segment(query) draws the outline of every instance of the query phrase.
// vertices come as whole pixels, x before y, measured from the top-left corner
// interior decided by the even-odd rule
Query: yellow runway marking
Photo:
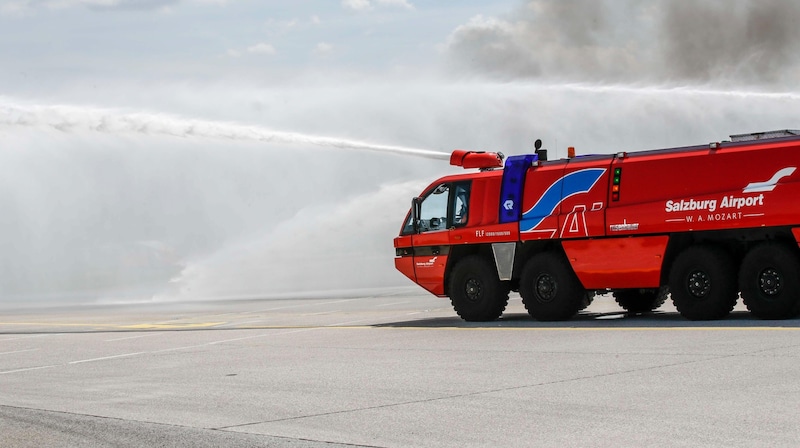
[[[163,324],[155,323],[151,324],[147,323],[130,325],[119,326],[119,328],[128,329],[185,329],[208,328],[227,323],[225,322],[208,322],[204,323],[171,324]]]

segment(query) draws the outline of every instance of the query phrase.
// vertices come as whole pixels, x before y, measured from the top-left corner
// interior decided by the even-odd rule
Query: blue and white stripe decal
[[[603,168],[591,168],[572,172],[558,179],[549,187],[532,208],[523,213],[520,223],[520,232],[529,232],[534,230],[543,222],[546,217],[551,216],[561,202],[572,196],[583,193],[588,193],[607,170]]]

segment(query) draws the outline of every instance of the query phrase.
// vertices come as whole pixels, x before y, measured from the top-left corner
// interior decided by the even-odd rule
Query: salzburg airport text
[[[720,203],[717,199],[701,200],[695,200],[693,199],[672,201],[674,200],[668,200],[665,205],[665,212],[677,212],[706,210],[713,213],[718,209],[718,203],[720,209],[726,209],[731,208],[740,209],[744,207],[764,206],[764,193],[755,196],[738,197],[733,195],[723,197]]]

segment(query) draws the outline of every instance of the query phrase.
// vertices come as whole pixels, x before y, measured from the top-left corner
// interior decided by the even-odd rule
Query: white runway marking
[[[6,352],[0,352],[0,355],[3,355],[21,353],[35,351],[40,350],[37,348],[33,349],[29,349],[21,350]]]
[[[53,336],[53,334],[37,334],[35,335],[30,335],[15,337],[12,338],[0,339],[0,342],[12,341],[17,340],[42,337]]]
[[[160,336],[164,334],[162,333],[151,333],[147,334],[139,335],[112,339],[108,339],[104,342],[109,342],[125,340],[140,338],[155,336]]]
[[[123,354],[96,358],[82,360],[74,361],[69,362],[70,365],[83,363],[100,361],[119,358],[126,357],[134,356],[144,354],[149,352],[137,352],[133,353]]]
[[[24,368],[0,372],[0,374],[6,374],[22,372],[51,368],[59,366],[57,365],[48,365],[46,366],[32,367],[28,368]]]

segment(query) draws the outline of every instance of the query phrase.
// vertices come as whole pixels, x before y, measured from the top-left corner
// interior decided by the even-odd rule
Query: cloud
[[[86,8],[98,11],[127,10],[145,10],[168,11],[171,6],[181,3],[194,3],[226,5],[231,0],[4,0],[0,6],[0,14],[7,15],[30,15],[43,8],[52,9]]]
[[[296,27],[298,23],[297,19],[283,20],[279,20],[271,18],[266,21],[266,25],[269,29],[274,30],[279,30],[284,32]]]
[[[410,10],[415,9],[413,5],[409,1],[405,0],[374,0],[376,4],[383,6],[397,7]]]
[[[349,9],[355,11],[363,11],[371,9],[372,7],[370,0],[342,0],[342,5],[345,9]]]
[[[444,45],[446,61],[454,72],[504,79],[550,79],[599,82],[696,82],[723,81],[749,84],[790,82],[797,78],[800,61],[796,43],[800,40],[800,27],[794,26],[800,18],[800,4],[778,0],[709,0],[694,2],[627,0],[530,0],[506,17],[476,17],[453,30]]]
[[[51,8],[68,8],[81,6],[97,10],[163,10],[180,2],[182,0],[49,0],[44,3]]]
[[[247,48],[247,52],[253,54],[257,54],[272,55],[276,54],[276,50],[271,44],[263,43],[259,43],[254,45]]]
[[[334,47],[332,44],[325,42],[319,42],[315,47],[313,52],[318,55],[327,55],[331,53],[334,49]]]
[[[341,4],[343,8],[350,10],[359,12],[372,10],[377,7],[391,7],[400,8],[408,10],[412,10],[416,7],[407,0],[342,0]]]
[[[226,53],[230,57],[235,58],[239,58],[246,54],[259,55],[265,55],[269,56],[277,54],[277,50],[270,44],[261,42],[248,47],[244,50],[234,49],[228,49]]]

